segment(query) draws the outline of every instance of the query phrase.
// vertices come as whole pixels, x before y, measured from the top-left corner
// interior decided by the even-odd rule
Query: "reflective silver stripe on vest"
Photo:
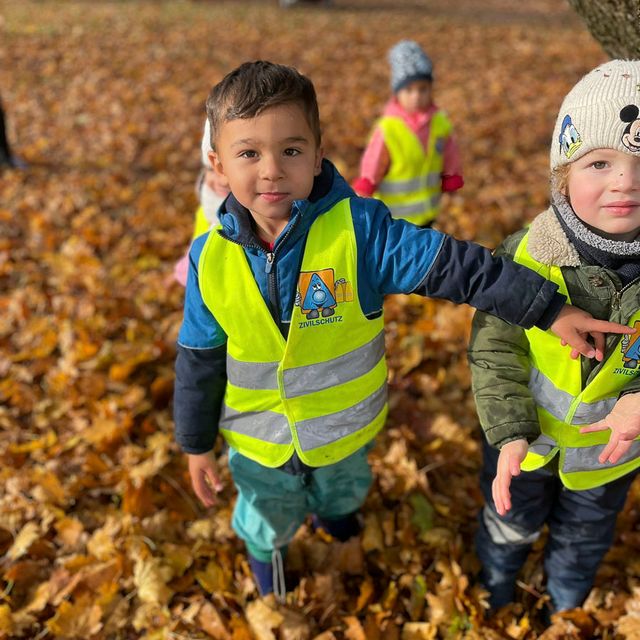
[[[554,383],[537,369],[532,369],[528,386],[537,405],[543,408],[558,420],[564,422],[573,401],[573,395],[557,388]],[[606,417],[616,403],[616,398],[607,398],[593,403],[580,403],[577,408],[570,424],[589,424]]]
[[[252,437],[269,443],[286,445],[292,443],[292,436],[286,416],[273,412],[266,411],[260,412],[239,412],[223,404],[220,421],[220,428],[235,433]]]
[[[440,199],[440,195],[439,194],[429,198],[428,200],[413,204],[388,206],[393,216],[409,216],[422,214],[438,206]]]
[[[567,448],[565,452],[564,464],[562,470],[565,473],[585,471],[606,470],[623,464],[631,460],[640,456],[640,441],[636,440],[632,444],[629,450],[615,464],[607,463],[603,465],[598,461],[598,457],[601,453],[606,445],[596,445],[588,447],[578,448]]]
[[[372,370],[384,356],[385,348],[384,331],[382,331],[369,342],[350,352],[332,359],[316,364],[297,367],[284,371],[284,384],[286,397],[293,398],[340,385],[358,378]]]
[[[303,451],[308,451],[331,443],[356,432],[365,427],[374,420],[384,407],[387,400],[387,381],[369,396],[360,402],[344,410],[316,418],[301,421],[296,424],[298,439]]]
[[[442,179],[440,173],[432,172],[423,177],[419,177],[406,180],[392,181],[383,181],[378,187],[378,192],[382,195],[396,195],[418,190],[425,187],[429,188],[439,185]]]
[[[284,375],[285,395],[290,398],[297,397],[339,385],[356,379],[367,373],[376,366],[385,353],[384,331],[380,333],[369,342],[350,352],[327,361],[285,370]],[[227,353],[227,374],[229,382],[237,387],[252,390],[278,390],[277,373],[279,362],[260,363],[238,361]]]
[[[590,424],[606,417],[611,411],[616,404],[617,398],[608,398],[591,403],[581,403],[576,410],[571,423],[577,425],[586,424]]]
[[[551,451],[558,444],[554,440],[545,434],[541,434],[536,440],[529,445],[529,452],[539,455],[543,457],[547,456]]]
[[[278,390],[277,370],[279,362],[246,362],[240,361],[227,354],[227,373],[228,381],[236,387],[253,390]]]

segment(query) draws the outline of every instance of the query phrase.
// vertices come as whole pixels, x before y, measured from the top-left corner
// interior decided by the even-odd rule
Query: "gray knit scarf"
[[[583,260],[592,265],[598,265],[611,269],[617,273],[625,285],[640,277],[640,241],[627,242],[608,239],[598,235],[589,229],[576,215],[566,197],[558,192],[553,192],[552,197],[552,207],[563,229]]]

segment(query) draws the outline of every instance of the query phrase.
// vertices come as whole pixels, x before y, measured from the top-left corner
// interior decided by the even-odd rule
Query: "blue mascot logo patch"
[[[636,320],[633,326],[636,330],[636,333],[632,335],[623,335],[620,346],[622,354],[622,359],[623,367],[614,369],[614,373],[630,376],[636,376],[640,371],[638,368],[640,364],[640,320]]]
[[[295,304],[299,307],[301,312],[305,317],[305,321],[299,323],[301,328],[343,321],[342,316],[336,311],[341,303],[353,301],[352,285],[343,278],[336,280],[333,268],[329,268],[308,272],[301,272],[299,278]]]

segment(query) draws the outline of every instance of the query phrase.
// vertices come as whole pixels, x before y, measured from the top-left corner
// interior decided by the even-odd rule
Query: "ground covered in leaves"
[[[229,526],[234,494],[228,479],[219,507],[203,511],[192,494],[184,461],[172,440],[171,401],[175,348],[183,291],[169,280],[172,267],[190,239],[204,100],[210,86],[241,61],[260,57],[295,65],[314,80],[319,96],[327,155],[352,179],[370,126],[389,94],[385,50],[400,38],[415,38],[435,60],[437,99],[454,121],[465,162],[466,188],[447,201],[440,228],[491,247],[545,206],[549,139],[560,99],[581,74],[606,58],[568,8],[557,0],[457,0],[336,0],[331,8],[280,10],[275,2],[48,2],[0,0],[0,87],[16,149],[31,167],[0,178],[0,638],[291,640],[479,638],[640,638],[640,486],[636,484],[620,521],[616,540],[584,608],[571,612],[543,631],[539,612],[545,601],[539,545],[522,573],[517,603],[493,617],[485,617],[485,595],[474,584],[473,532],[480,503],[478,429],[464,356],[471,310],[415,297],[389,297],[386,310],[391,389],[389,424],[372,455],[376,483],[365,506],[363,536],[343,545],[303,527],[293,543],[287,564],[299,580],[285,607],[257,597],[242,548]]]

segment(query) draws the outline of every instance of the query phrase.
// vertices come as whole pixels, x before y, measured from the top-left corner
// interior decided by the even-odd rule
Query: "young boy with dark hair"
[[[323,158],[316,92],[310,80],[290,67],[259,61],[242,64],[213,88],[207,102],[212,148],[209,158],[214,171],[227,180],[231,192],[219,212],[221,226],[196,239],[192,245],[176,365],[175,416],[177,442],[187,454],[193,488],[204,505],[212,505],[221,486],[213,448],[219,430],[229,446],[229,465],[238,493],[232,527],[245,542],[260,593],[285,594],[281,555],[307,514],[314,514],[314,522],[342,541],[359,532],[358,513],[373,479],[367,460],[368,446],[384,424],[387,411],[386,365],[384,349],[383,296],[392,293],[417,293],[468,303],[522,326],[552,327],[563,339],[589,356],[601,357],[603,336],[598,333],[595,349],[586,342],[586,332],[630,329],[595,320],[575,307],[565,306],[556,285],[511,261],[494,257],[482,247],[392,218],[383,203],[356,196],[332,164]],[[512,295],[512,284],[518,281],[518,295]]]

